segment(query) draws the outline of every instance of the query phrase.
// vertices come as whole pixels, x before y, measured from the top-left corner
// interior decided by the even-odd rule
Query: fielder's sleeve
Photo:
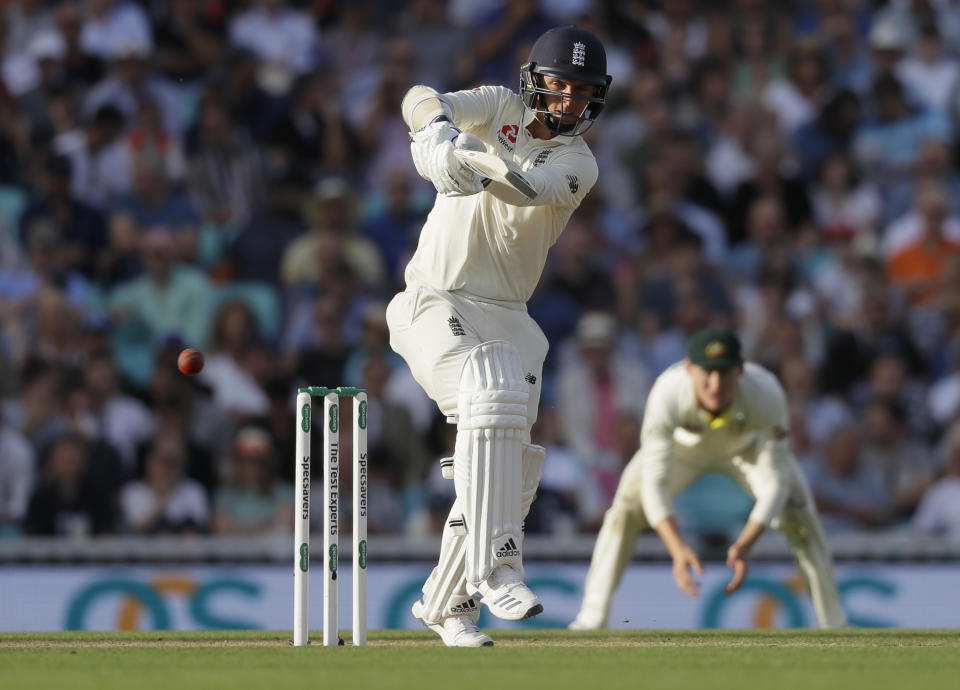
[[[668,377],[661,375],[654,384],[646,404],[644,420],[641,433],[641,499],[644,512],[651,527],[655,527],[663,520],[674,514],[673,500],[667,489],[668,481],[672,467],[673,445],[673,433],[676,426],[675,404],[676,394]]]
[[[751,403],[757,417],[757,436],[756,475],[760,479],[753,487],[756,494],[756,501],[749,518],[768,527],[773,519],[783,511],[790,493],[791,465],[794,461],[789,443],[789,418],[785,393],[776,378],[768,372],[764,372],[753,392]]]

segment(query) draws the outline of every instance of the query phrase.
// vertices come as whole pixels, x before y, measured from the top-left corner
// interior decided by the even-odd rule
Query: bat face
[[[458,149],[453,152],[464,164],[483,178],[488,179],[492,182],[509,187],[514,193],[518,193],[528,200],[536,197],[536,191],[518,170],[512,170],[503,159],[494,154],[483,151]]]

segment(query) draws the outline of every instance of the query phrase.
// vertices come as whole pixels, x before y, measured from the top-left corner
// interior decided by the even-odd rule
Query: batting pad
[[[521,499],[523,442],[527,427],[528,384],[524,379],[519,353],[514,346],[504,341],[488,341],[468,352],[461,374],[458,408],[459,419],[456,443],[454,477],[457,496],[463,507],[466,524],[465,574],[467,582],[475,584],[486,580],[492,570],[499,565],[512,565],[521,570]]]
[[[424,620],[431,623],[437,623],[446,615],[461,615],[477,606],[465,589],[465,521],[459,503],[455,502],[444,528],[439,562],[422,588]],[[521,519],[525,518],[535,497],[540,480],[546,450],[539,445],[523,444],[522,454]]]
[[[533,444],[524,444],[522,448],[522,501],[521,518],[526,517],[535,498],[540,481],[546,452],[544,447]]]
[[[438,623],[448,615],[460,615],[458,611],[472,600],[465,589],[464,568],[464,543],[466,539],[466,528],[459,500],[454,503],[444,527],[439,561],[422,588],[423,618],[427,623]]]

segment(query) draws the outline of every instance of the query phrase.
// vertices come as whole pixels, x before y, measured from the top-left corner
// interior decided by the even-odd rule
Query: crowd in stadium
[[[438,532],[454,492],[436,463],[451,452],[455,434],[389,347],[384,306],[403,285],[403,270],[435,192],[414,170],[399,102],[409,85],[424,83],[445,91],[496,83],[515,88],[532,40],[551,26],[575,22],[603,38],[613,80],[604,117],[585,136],[600,165],[599,181],[556,244],[529,310],[551,342],[534,440],[548,448],[540,494],[526,525],[529,532],[568,533],[594,531],[638,442],[645,401],[653,378],[684,355],[685,336],[709,324],[735,326],[749,358],[776,372],[785,387],[791,408],[793,445],[814,492],[828,532],[889,529],[960,535],[960,4],[950,0],[724,0],[352,0],[8,0],[0,15],[0,536],[174,533],[255,534],[289,530],[293,521],[294,397],[297,385],[361,386],[369,390],[370,532],[415,535]],[[730,481],[714,475],[678,497],[680,523],[700,534],[736,530],[750,511],[749,499]],[[176,355],[187,345],[204,351],[207,366],[196,378],[178,373]]]

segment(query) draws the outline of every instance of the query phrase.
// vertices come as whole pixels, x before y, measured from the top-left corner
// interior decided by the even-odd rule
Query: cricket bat
[[[537,192],[524,176],[522,171],[514,164],[508,162],[497,155],[483,151],[478,151],[466,149],[455,149],[454,154],[469,168],[482,178],[489,181],[485,186],[485,190],[507,203],[518,205],[524,205],[537,196]]]

